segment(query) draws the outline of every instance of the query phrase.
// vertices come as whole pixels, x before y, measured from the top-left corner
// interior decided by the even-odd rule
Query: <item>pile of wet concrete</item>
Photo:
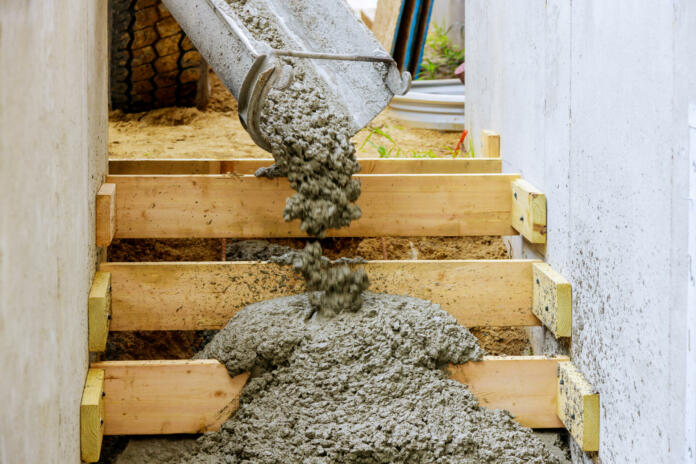
[[[251,370],[252,376],[241,397],[239,410],[216,432],[205,434],[196,440],[164,439],[133,442],[119,459],[118,464],[146,463],[453,463],[560,463],[532,433],[515,422],[507,412],[488,410],[479,406],[475,397],[464,385],[448,378],[444,365],[479,360],[483,354],[474,337],[450,315],[435,304],[410,297],[365,293],[363,307],[357,312],[346,311],[328,318],[314,311],[307,294],[256,303],[241,310],[196,357],[219,359],[232,375]]]

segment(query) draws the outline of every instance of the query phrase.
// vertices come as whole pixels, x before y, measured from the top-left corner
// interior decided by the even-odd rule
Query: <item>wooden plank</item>
[[[177,360],[173,361],[109,361],[92,364],[94,368],[102,369],[106,372],[104,389],[105,393],[106,420],[104,431],[105,435],[126,435],[192,433],[201,433],[218,429],[238,407],[240,394],[249,376],[248,372],[231,378],[228,374],[226,368],[216,360]]]
[[[286,179],[268,179],[251,176],[220,175],[214,176],[144,176],[109,176],[108,181],[119,186],[116,201],[116,238],[214,238],[299,237],[307,235],[299,229],[299,221],[283,222],[282,215],[286,198],[293,194]],[[349,227],[330,231],[331,236],[373,237],[378,236],[425,236],[509,235],[514,233],[510,225],[512,206],[510,185],[519,175],[499,174],[440,174],[405,175],[360,175],[362,194],[358,202],[363,216]]]
[[[585,378],[578,368],[572,362],[563,362],[558,365],[558,416],[583,451],[599,451],[599,394],[596,390]]]
[[[365,11],[361,9],[360,12],[360,16],[362,21],[368,29],[372,30],[373,24],[373,19],[369,17],[369,16]]]
[[[230,159],[226,160],[206,159],[110,159],[109,164],[109,172],[113,175],[135,175],[139,174],[160,175],[207,174],[224,174],[229,173],[241,175],[252,175],[259,167],[266,167],[272,165],[273,159]],[[457,174],[480,173],[500,173],[502,168],[501,158],[358,158],[362,168],[361,174]]]
[[[378,40],[387,52],[393,55],[394,42],[396,37],[398,26],[400,22],[403,9],[404,0],[379,0],[377,4],[372,30]]]
[[[96,196],[96,245],[101,247],[110,245],[115,233],[115,185],[110,183],[105,183],[100,188]]]
[[[544,194],[529,183],[521,179],[516,179],[512,184],[512,208],[511,221],[512,227],[516,230],[531,243],[545,243],[547,230],[546,215],[546,199]]]
[[[472,362],[461,365],[450,365],[451,377],[465,384],[476,394],[481,405],[491,409],[504,409],[512,412],[516,420],[526,427],[539,428],[558,428],[563,426],[556,414],[556,373],[559,362],[567,361],[567,357],[524,356],[520,357],[487,357],[481,362]]]
[[[172,361],[107,361],[94,364],[94,368],[105,369],[106,414],[105,435],[121,435],[196,433],[215,430],[237,409],[239,395],[249,375],[245,374],[230,378],[225,367],[216,360],[176,360]],[[557,363],[567,358],[548,359],[541,357],[499,358],[487,357],[484,361],[451,367],[453,378],[466,383],[479,398],[485,399],[485,406],[493,409],[508,408],[523,425],[538,428],[560,427],[555,410],[556,385],[555,372]]]
[[[482,157],[489,157],[493,158],[500,157],[500,135],[494,131],[486,130],[482,130],[481,134],[482,146]]]
[[[572,329],[572,295],[571,284],[559,273],[552,269],[548,263],[534,263],[533,268],[533,312],[549,330],[553,333],[556,338],[563,337],[570,337]]]
[[[223,327],[232,316],[246,305],[263,300],[304,292],[304,281],[287,266],[261,262],[177,263],[102,263],[100,269],[111,273],[113,290],[111,331],[149,330],[193,330],[216,329]],[[531,312],[532,294],[532,260],[477,260],[405,261],[372,261],[363,265],[371,280],[370,291],[404,294],[433,301],[439,304],[465,326],[537,326],[541,323]]]
[[[107,272],[97,271],[95,274],[88,298],[88,349],[92,352],[105,352],[111,317],[111,274]]]
[[[82,461],[91,463],[99,461],[100,454],[104,431],[105,405],[104,397],[105,371],[101,369],[89,369],[87,375],[86,381],[81,400],[80,411],[80,437],[81,455]]]

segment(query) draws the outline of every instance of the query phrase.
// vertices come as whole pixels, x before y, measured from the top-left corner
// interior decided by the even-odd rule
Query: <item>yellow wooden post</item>
[[[110,272],[96,271],[88,299],[88,350],[94,352],[101,352],[105,350],[108,335],[111,316],[111,276]]]
[[[82,397],[80,409],[80,422],[81,456],[82,460],[89,463],[96,462],[99,460],[104,430],[104,393],[105,371],[102,369],[89,369]]]
[[[96,196],[96,245],[102,247],[110,245],[115,234],[115,192],[116,188],[115,184],[109,183],[105,183],[100,188]]]
[[[487,158],[496,158],[500,157],[500,136],[498,133],[488,130],[482,130],[481,134],[482,146],[482,157]]]
[[[571,337],[572,321],[572,303],[571,284],[560,274],[554,270],[546,263],[534,263],[533,268],[533,303],[532,308],[533,312],[552,333],[557,337]]]
[[[557,400],[558,416],[583,451],[599,451],[599,394],[584,377],[577,367],[570,362],[561,362],[558,367],[558,396]]]
[[[512,182],[512,202],[511,225],[516,230],[531,243],[546,243],[547,223],[546,199],[544,194],[529,183],[521,179],[517,179]]]

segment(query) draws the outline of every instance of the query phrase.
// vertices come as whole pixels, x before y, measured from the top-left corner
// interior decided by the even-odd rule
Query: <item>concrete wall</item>
[[[496,0],[466,0],[467,100],[467,123],[480,147],[480,129],[500,131],[505,171],[518,172],[547,193],[549,221],[546,259],[572,282],[574,291],[573,336],[569,354],[601,394],[601,440],[599,457],[602,463],[659,463],[696,462],[694,415],[685,416],[685,407],[694,410],[696,356],[686,341],[695,337],[693,275],[689,276],[688,242],[696,233],[688,229],[689,199],[690,168],[696,166],[696,149],[689,142],[688,103],[696,101],[696,3],[688,0],[583,0],[531,0],[516,2]],[[527,245],[517,249],[517,256],[540,256]],[[564,351],[547,337],[547,351]],[[588,458],[574,448],[574,463]]]
[[[0,367],[0,412],[0,463],[79,463],[79,405],[88,363],[87,342],[87,296],[95,263],[94,232],[94,195],[107,168],[107,0],[76,0],[68,4],[54,0],[2,0],[0,4]]]

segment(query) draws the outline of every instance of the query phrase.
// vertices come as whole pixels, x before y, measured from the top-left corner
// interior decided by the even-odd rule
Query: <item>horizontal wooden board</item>
[[[299,221],[283,222],[282,215],[286,198],[293,194],[286,179],[268,179],[251,176],[224,175],[156,176],[152,175],[132,176],[108,176],[108,182],[117,184],[116,207],[116,238],[223,238],[292,237],[307,236],[299,229]],[[363,216],[349,227],[330,231],[330,235],[355,237],[394,236],[449,236],[506,235],[514,234],[510,221],[512,204],[511,183],[520,176],[507,174],[400,174],[396,175],[360,175],[362,194],[358,202]]]
[[[100,270],[110,272],[112,277],[112,312],[111,331],[148,330],[189,330],[220,329],[238,311],[250,303],[304,292],[304,281],[287,266],[258,262],[101,263]],[[433,301],[439,304],[465,326],[536,326],[542,324],[532,313],[532,266],[535,260],[463,260],[405,261],[371,261],[363,266],[371,280],[370,291],[408,295]]]
[[[220,425],[238,408],[239,396],[250,374],[246,373],[233,377],[229,376],[225,367],[216,360],[177,360],[173,361],[111,361],[95,363],[90,367],[105,370],[105,435],[127,435],[190,433],[200,433],[219,429]]]
[[[174,175],[197,174],[223,174],[230,173],[242,175],[254,174],[257,168],[271,166],[273,159],[230,159],[226,160],[212,159],[110,159],[109,164],[109,173],[113,175]],[[501,158],[358,158],[362,168],[361,174],[442,174],[475,173],[500,173],[502,168]]]
[[[488,357],[482,362],[450,366],[452,377],[468,386],[476,395],[481,405],[491,409],[504,409],[510,411],[523,426],[534,428],[560,428],[564,426],[557,416],[556,391],[556,370],[559,362],[568,361],[567,357],[522,356],[520,357]]]
[[[215,430],[237,409],[240,392],[247,379],[247,373],[230,379],[225,366],[214,360],[171,361],[107,361],[93,364],[93,368],[103,369],[106,373],[104,386],[106,414],[104,434],[109,435],[123,435],[193,433]],[[484,406],[493,409],[507,408],[522,425],[537,428],[562,427],[556,416],[556,364],[568,358],[522,357],[487,357],[483,362],[451,366],[452,378],[467,384]]]

